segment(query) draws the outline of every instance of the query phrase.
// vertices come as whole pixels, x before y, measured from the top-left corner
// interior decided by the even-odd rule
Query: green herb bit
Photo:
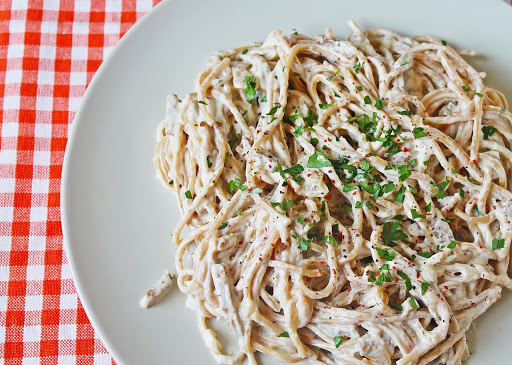
[[[301,237],[299,244],[299,248],[301,251],[305,251],[309,248],[309,244],[313,241],[313,238],[309,239],[305,239],[304,237]]]
[[[296,126],[295,129],[294,134],[296,137],[300,137],[304,132],[305,131],[303,126]]]
[[[468,88],[467,87],[463,85],[462,88],[465,92],[467,92],[474,91],[472,89]]]
[[[287,333],[286,331],[281,333],[277,336],[280,337],[289,337],[288,331]]]
[[[417,159],[415,158],[416,159],[412,159],[410,162],[411,167],[414,168],[417,166]]]
[[[450,249],[454,249],[456,246],[458,242],[458,241],[453,240],[446,246]]]
[[[201,100],[197,102],[200,104],[207,105],[209,105],[207,103]]]
[[[221,230],[227,227],[228,226],[228,222],[223,222],[218,228],[218,230]]]
[[[399,176],[399,181],[404,181],[411,175],[412,171],[408,169],[409,168],[405,165],[402,166],[398,168]]]
[[[169,181],[169,185],[172,185],[170,186],[174,185],[174,180],[170,180],[172,181]]]
[[[302,183],[305,179],[304,178],[300,176],[295,176],[297,177],[292,177],[292,180],[298,183]]]
[[[479,210],[479,209],[477,205],[475,204],[473,208],[474,211],[476,215],[481,216],[485,215]]]
[[[426,207],[426,209],[425,209],[427,213],[431,212],[431,208],[432,204],[430,201]]]
[[[482,126],[482,128],[481,129],[484,134],[483,138],[486,140],[496,132],[497,130],[496,128],[489,126]]]
[[[404,201],[405,193],[405,188],[406,187],[402,186],[397,193],[394,199],[396,201],[402,203]]]
[[[425,258],[429,258],[433,256],[433,253],[427,252],[418,252],[418,255]]]
[[[359,72],[360,67],[365,63],[362,64],[358,62],[357,64],[353,66],[354,71],[357,75]]]
[[[301,216],[297,219],[298,223],[303,224],[305,220],[304,216]]]
[[[348,192],[352,191],[356,189],[354,186],[348,185],[344,185],[343,190],[343,192]]]
[[[333,106],[333,103],[328,103],[330,104],[319,104],[319,107],[322,109],[327,109],[332,106]]]
[[[383,231],[382,235],[384,242],[387,246],[392,247],[396,246],[396,241],[402,240],[408,237],[406,233],[399,229],[401,226],[399,222],[387,222],[383,224]]]
[[[309,157],[307,165],[308,168],[315,168],[328,167],[332,166],[331,162],[329,160],[325,159],[325,157],[322,152],[316,151],[315,150],[314,154]],[[321,156],[323,158],[318,158]]]
[[[209,160],[210,156],[209,154],[206,159],[207,160],[207,164],[208,168],[211,168],[212,164]]]
[[[481,98],[483,97],[483,94],[477,92],[476,95]]]
[[[399,311],[403,311],[403,307],[401,305],[397,305],[390,303],[389,302],[388,306],[393,309]]]
[[[301,173],[304,171],[304,167],[300,164],[297,164],[287,169],[283,170],[283,173],[292,175],[296,175]]]
[[[412,219],[420,218],[425,219],[426,219],[426,216],[422,214],[418,214],[416,210],[417,209],[412,209],[411,211]]]
[[[301,113],[297,113],[297,111],[295,111],[295,114],[289,117],[290,121],[295,121],[300,117],[303,115]]]
[[[408,291],[412,290],[412,286],[411,282],[409,278],[404,272],[398,271],[398,275],[404,280],[406,287],[407,291]]]
[[[421,294],[424,295],[427,291],[429,287],[429,283],[423,282],[421,284]]]
[[[506,240],[502,239],[493,238],[492,243],[492,249],[495,250],[504,248],[505,242],[505,241]]]
[[[371,100],[369,96],[367,94],[364,98],[364,103],[367,104],[371,104]]]
[[[261,99],[261,102],[264,102],[262,103],[267,102],[267,96],[266,95]]]
[[[380,247],[376,247],[376,250],[380,258],[381,258],[387,261],[392,261],[396,255],[397,254],[392,251],[388,250],[387,248],[381,249]]]
[[[340,71],[339,70],[335,72],[331,77],[327,78],[328,81],[332,82],[332,79],[338,75]]]
[[[250,102],[254,99],[256,98],[256,89],[255,91],[256,84],[256,80],[254,76],[245,76],[244,80],[246,84],[245,93],[247,97],[247,101]]]
[[[310,143],[315,147],[318,145],[319,141],[317,138],[311,138]]]
[[[417,303],[414,298],[415,297],[410,297],[409,302],[411,306],[411,307],[416,309],[420,307],[418,305]]]
[[[391,219],[399,220],[397,221],[402,221],[404,217],[404,216],[400,214],[395,216]]]
[[[395,189],[395,185],[391,183],[387,184],[386,183],[383,187],[383,189],[384,193],[388,193],[394,191]]]
[[[410,60],[407,61],[401,64],[401,66],[404,66],[410,63],[412,61]]]
[[[244,55],[248,53],[249,50],[248,49],[244,49],[242,52],[243,55],[244,53]]]
[[[191,190],[187,190],[185,193],[185,197],[188,199],[192,199],[192,195],[190,191]]]
[[[482,185],[478,182],[473,180],[469,177],[467,177],[467,180],[473,184],[478,186]]]
[[[361,115],[357,115],[355,116],[354,116],[350,118],[345,121],[347,123],[349,123],[358,119],[362,116]]]
[[[383,106],[382,100],[378,97],[376,99],[375,106],[378,110],[382,110]]]
[[[281,209],[284,211],[286,211],[293,207],[294,205],[294,204],[293,200],[286,200],[286,199],[282,201],[280,205],[281,205]]]
[[[451,172],[454,174],[459,174],[459,170],[452,168],[451,167]]]
[[[327,236],[323,236],[322,239],[324,241],[328,244],[338,246],[336,241],[334,237],[331,235],[325,235]]]
[[[428,135],[424,132],[424,128],[420,127],[417,127],[412,130],[412,134],[413,133],[415,139],[423,137],[425,137]]]
[[[403,110],[405,111],[397,111],[398,114],[402,115],[406,115],[408,116],[413,115],[413,112],[412,112],[408,110]]]
[[[357,201],[355,204],[355,208],[359,209],[363,208],[363,205],[361,201]]]
[[[459,190],[459,194],[461,198],[464,198],[465,197],[465,193],[463,189],[461,187]]]
[[[413,195],[417,195],[418,193],[418,191],[416,187],[412,186],[411,185],[409,189]]]
[[[343,341],[343,338],[340,336],[335,336],[337,337],[333,337],[333,340],[336,348],[339,348]]]
[[[447,42],[445,40],[441,40],[442,43],[445,47],[447,44]]]
[[[265,115],[272,115],[276,113],[280,106],[279,104],[277,105],[276,105]]]

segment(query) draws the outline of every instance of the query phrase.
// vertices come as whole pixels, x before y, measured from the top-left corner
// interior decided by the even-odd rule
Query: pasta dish
[[[197,312],[201,336],[217,362],[225,364],[259,363],[257,352],[289,363],[326,364],[389,364],[446,365],[459,364],[469,355],[465,336],[472,322],[500,298],[502,287],[512,288],[508,270],[510,258],[512,203],[511,114],[503,94],[484,83],[485,73],[474,70],[462,57],[474,53],[467,50],[457,51],[444,41],[428,36],[406,37],[385,29],[363,30],[350,21],[353,32],[347,41],[335,38],[331,30],[313,39],[296,32],[287,36],[274,30],[263,43],[213,53],[195,82],[194,91],[181,98],[169,95],[165,120],[159,125],[154,160],[159,179],[177,198],[182,217],[175,228],[173,239],[178,246],[175,260],[177,285],[187,296],[187,306]],[[226,353],[209,322],[214,317],[225,321],[238,345],[238,353]],[[170,275],[148,293],[149,302],[160,295],[172,280]]]

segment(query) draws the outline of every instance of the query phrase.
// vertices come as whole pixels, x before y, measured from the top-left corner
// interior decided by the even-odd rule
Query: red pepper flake
[[[337,272],[336,269],[332,269],[333,272],[336,276]]]
[[[257,130],[257,134],[260,133],[260,130]]]
[[[324,198],[325,200],[330,201],[331,199],[329,195],[325,195]]]
[[[403,151],[404,152],[409,152],[409,149],[408,148],[404,148]]]
[[[471,161],[476,164],[477,162],[477,160],[475,159]]]
[[[445,284],[444,289],[448,290],[448,285],[447,287]]]
[[[312,174],[307,174],[307,177],[310,177],[311,175]]]

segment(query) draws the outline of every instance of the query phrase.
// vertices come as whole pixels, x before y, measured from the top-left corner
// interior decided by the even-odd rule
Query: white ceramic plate
[[[294,28],[307,35],[321,34],[328,25],[339,37],[349,35],[347,20],[352,18],[364,27],[384,27],[409,35],[426,34],[435,35],[460,48],[472,48],[479,54],[470,61],[478,69],[488,72],[488,82],[512,98],[512,9],[501,0],[420,1],[400,0],[343,1],[271,0],[244,1],[234,0],[184,1],[164,1],[127,33],[102,65],[91,83],[73,124],[64,162],[62,204],[62,219],[66,249],[80,297],[90,319],[113,356],[121,364],[214,364],[198,333],[195,314],[184,308],[185,298],[177,289],[159,305],[149,310],[139,309],[138,301],[149,286],[161,276],[165,267],[172,267],[171,233],[179,215],[174,200],[155,179],[152,163],[156,126],[164,116],[166,96],[171,92],[181,95],[191,90],[196,74],[205,66],[208,52],[262,41],[273,28],[289,32]],[[512,350],[508,339],[512,332],[512,296],[505,293],[504,298],[477,321],[479,339],[469,364],[511,364]]]

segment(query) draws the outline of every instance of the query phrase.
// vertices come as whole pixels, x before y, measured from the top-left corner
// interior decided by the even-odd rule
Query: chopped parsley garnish
[[[371,104],[371,100],[369,96],[367,94],[364,99],[364,103],[367,104]]]
[[[281,333],[277,336],[280,337],[289,337],[288,331],[287,333],[286,331]]]
[[[248,110],[246,110],[241,114],[243,118],[247,125],[249,124],[248,121],[245,116],[247,114]]]
[[[410,60],[407,61],[401,64],[401,66],[404,66],[410,63],[412,61]]]
[[[354,186],[348,185],[344,185],[343,190],[343,192],[348,192],[352,191],[356,189]]]
[[[401,226],[399,222],[387,222],[383,224],[383,229],[382,236],[386,245],[392,247],[396,246],[396,241],[402,240],[408,237],[406,233],[399,229]]]
[[[403,307],[401,305],[397,305],[390,303],[388,305],[389,307],[398,311],[403,311]]]
[[[467,87],[463,85],[462,88],[465,92],[474,91],[472,89],[468,88]]]
[[[417,159],[415,158],[416,159],[412,159],[410,162],[411,167],[414,168],[417,166]]]
[[[242,213],[242,212],[239,208],[237,211],[238,215],[240,215],[241,217]]]
[[[207,160],[207,164],[208,168],[211,168],[212,164],[209,160],[210,156],[209,154],[206,159]]]
[[[278,202],[270,202],[270,204],[272,207],[276,207],[277,206],[281,204]]]
[[[398,168],[399,176],[399,181],[403,181],[405,180],[411,175],[412,171],[408,169],[409,168],[405,165],[402,166]]]
[[[360,163],[361,170],[362,169],[366,171],[370,168],[370,166],[369,162],[365,159],[363,159]]]
[[[248,53],[248,49],[244,49],[242,52],[242,54],[247,54]]]
[[[386,248],[382,249],[380,247],[376,247],[376,250],[380,258],[381,258],[387,261],[392,261],[396,255],[395,253],[391,251]]]
[[[397,111],[398,114],[402,115],[406,115],[408,116],[413,115],[413,112],[412,112],[408,110],[403,110],[405,111]]]
[[[485,215],[479,210],[479,209],[477,205],[475,204],[473,208],[474,211],[476,215],[481,216]]]
[[[459,194],[461,198],[464,198],[465,194],[464,190],[461,188],[459,190]]]
[[[483,97],[483,94],[477,92],[476,95],[481,98]]]
[[[383,282],[391,282],[393,281],[393,277],[390,272],[389,269],[389,264],[385,264],[380,268],[380,272],[381,272],[377,279],[375,283],[376,285],[381,286]]]
[[[197,102],[200,104],[207,105],[209,105],[207,103],[201,100]]]
[[[192,195],[190,191],[191,190],[187,190],[185,193],[185,197],[188,199],[192,199]]]
[[[331,162],[329,160],[325,159],[324,155],[320,152],[315,150],[314,154],[309,157],[307,165],[308,168],[314,168],[327,167],[332,166]],[[318,157],[322,156],[322,158]]]
[[[423,296],[427,291],[429,287],[429,283],[423,282],[421,284],[421,292]]]
[[[481,129],[484,134],[483,138],[486,140],[496,132],[497,130],[496,128],[489,126],[482,126],[482,128]]]
[[[315,148],[318,144],[319,140],[316,138],[311,138],[310,142]]]
[[[376,99],[375,106],[378,110],[382,110],[383,106],[382,100],[378,97]]]
[[[303,224],[305,219],[304,216],[301,216],[297,219],[298,223]]]
[[[300,137],[303,133],[305,131],[303,126],[296,126],[295,129],[294,134],[296,137]]]
[[[223,222],[218,228],[218,230],[221,230],[227,227],[228,226],[228,222]]]
[[[360,85],[356,86],[356,89],[360,91],[364,90],[363,89],[362,86],[358,86]]]
[[[445,40],[441,40],[442,43],[445,47],[447,44],[447,42]]]
[[[398,271],[398,275],[404,280],[406,287],[407,291],[408,291],[412,290],[412,286],[411,282],[409,278],[404,272]]]
[[[353,66],[354,71],[357,75],[359,72],[359,70],[362,65],[361,63],[357,63],[357,64]]]
[[[267,96],[265,95],[261,100],[261,102],[267,102]]]
[[[229,152],[226,152],[225,155],[225,161],[223,162],[227,163],[229,159]]]
[[[291,116],[289,116],[290,121],[295,121],[300,117],[303,115],[300,113],[295,112],[295,114]]]
[[[451,172],[454,174],[459,174],[459,170],[452,168],[451,167]]]
[[[359,209],[363,208],[363,205],[361,201],[357,201],[355,205],[355,208]]]
[[[414,298],[415,297],[410,297],[409,302],[411,306],[412,307],[416,309],[420,307],[418,305],[417,303]]]
[[[247,189],[241,182],[239,178],[234,179],[236,180],[231,180],[229,183],[229,191],[231,194],[235,191],[235,187],[243,191]]]
[[[255,91],[256,84],[256,80],[254,76],[245,76],[244,80],[246,84],[245,93],[247,97],[247,101],[250,102],[254,99],[256,98],[256,89]]]
[[[322,239],[324,241],[328,244],[332,245],[336,245],[337,247],[337,243],[335,239],[332,235],[325,235],[327,236],[323,236]]]
[[[435,184],[435,186],[439,189],[437,194],[436,197],[438,199],[443,199],[445,196],[445,191],[447,187],[450,183],[450,179],[446,178],[447,179],[443,182],[439,184]]]
[[[284,211],[286,211],[293,207],[294,205],[294,201],[292,200],[286,200],[286,199],[282,201],[280,205],[281,205],[281,209]]]
[[[283,170],[283,173],[287,173],[291,175],[296,175],[301,173],[304,171],[304,167],[300,164],[297,164],[287,169]]]
[[[418,191],[416,187],[412,186],[411,185],[409,189],[413,195],[417,195],[418,193]]]
[[[432,254],[434,253],[426,252],[418,252],[418,255],[425,258],[429,258],[434,255]]]
[[[412,209],[411,211],[412,219],[413,219],[419,218],[426,219],[426,215],[420,214],[417,213],[416,209]]]
[[[172,185],[170,186],[174,185],[174,180],[170,180],[172,181],[169,181],[169,185]]]
[[[305,239],[304,237],[301,237],[299,244],[299,249],[302,251],[306,251],[309,247],[309,242],[310,244],[313,240],[313,238],[309,239]]]
[[[403,220],[404,216],[400,214],[395,216],[391,219],[394,219],[399,221]]]
[[[452,249],[454,249],[456,246],[458,242],[459,241],[452,240],[447,246],[447,248]]]
[[[415,139],[427,136],[425,132],[424,133],[424,128],[420,127],[417,127],[412,130],[412,134],[413,133]]]
[[[506,240],[502,239],[493,238],[492,243],[492,248],[493,250],[500,249],[504,248],[505,242],[505,241]]]
[[[276,105],[265,115],[272,115],[276,113],[280,106],[279,104],[277,105]]]
[[[354,116],[350,118],[345,121],[347,123],[349,123],[358,119],[362,116],[361,115],[357,115],[355,116]]]
[[[295,176],[297,177],[292,177],[292,180],[298,183],[302,183],[305,179],[304,178],[300,176]]]
[[[432,204],[431,201],[426,207],[425,209],[427,213],[431,212],[431,208]]]
[[[327,80],[331,82],[333,78],[337,76],[338,75],[340,71],[339,70],[335,72],[331,77],[327,78]]]
[[[337,337],[333,337],[333,340],[336,348],[339,348],[343,341],[343,338],[340,336],[335,336]]]
[[[476,181],[473,180],[469,177],[467,177],[467,180],[473,184],[476,185],[480,186],[481,184]]]
[[[402,186],[397,193],[394,199],[394,200],[398,202],[402,202],[404,201],[405,193],[405,188],[406,187]]]
[[[395,185],[391,183],[387,184],[386,183],[383,187],[383,189],[384,193],[388,193],[394,191],[395,189]]]
[[[330,104],[319,104],[319,107],[322,109],[327,109],[332,106],[333,106],[333,103],[328,103]]]

